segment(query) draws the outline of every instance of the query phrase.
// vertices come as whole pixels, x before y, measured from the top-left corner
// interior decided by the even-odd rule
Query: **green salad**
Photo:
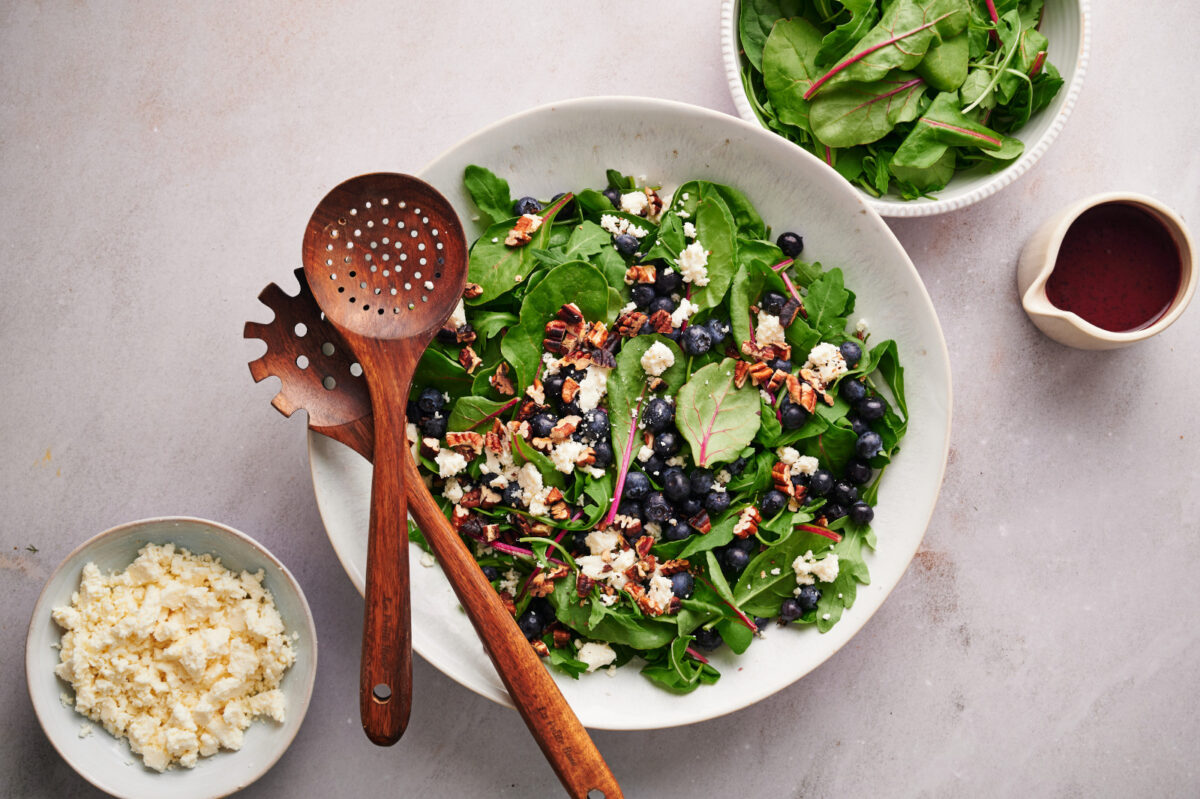
[[[822,158],[846,178],[875,197],[891,192],[908,201],[943,189],[958,171],[992,172],[1008,166],[1023,153],[1023,142],[1010,136],[1055,97],[1064,82],[1047,58],[1048,40],[1039,30],[1044,0],[741,0],[738,21],[743,87],[758,117],[768,128]]]
[[[720,678],[707,654],[723,646],[742,654],[769,623],[829,631],[868,580],[863,548],[876,545],[871,525],[880,480],[907,426],[902,370],[894,341],[870,344],[866,321],[854,317],[855,299],[840,270],[802,261],[803,238],[793,230],[773,235],[750,202],[736,187],[688,180],[670,196],[610,169],[605,189],[513,200],[508,183],[482,167],[470,166],[464,177],[485,231],[472,245],[465,297],[419,363],[408,409],[410,442],[428,484],[534,648],[556,668],[573,676],[636,662],[644,676],[668,690],[684,693]],[[413,540],[428,548],[414,525]]]

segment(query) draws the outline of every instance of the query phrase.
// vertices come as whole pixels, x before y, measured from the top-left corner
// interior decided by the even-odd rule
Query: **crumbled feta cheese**
[[[680,455],[676,455],[666,460],[666,465],[671,466],[683,466],[685,462],[684,456]]]
[[[577,659],[587,664],[587,672],[593,672],[614,662],[616,658],[616,652],[607,644],[596,642],[587,642],[578,650]]]
[[[556,358],[553,354],[547,352],[542,354],[542,360],[545,367],[544,375],[549,376],[557,373],[561,367],[560,359]]]
[[[256,716],[268,716],[282,723],[286,710],[279,682],[296,657],[271,593],[262,586],[263,571],[233,573],[210,555],[197,556],[174,546],[149,544],[123,572],[104,576],[94,562],[86,565],[70,605],[54,608],[52,618],[64,631],[57,675],[75,688],[75,709],[117,737],[128,739],[132,751],[142,757],[146,767],[162,772],[175,763],[189,769],[221,748],[238,750],[245,730]]]
[[[576,464],[583,458],[589,448],[585,443],[570,440],[562,442],[555,446],[550,455],[556,469],[561,472],[568,474],[573,472]]]
[[[638,309],[634,302],[630,302],[624,306],[620,309],[619,315],[624,315],[632,312]]]
[[[420,435],[419,430],[416,424],[411,422],[406,422],[406,436],[410,446],[410,451],[415,462],[419,462]]]
[[[683,232],[686,239],[690,240],[694,240],[697,235],[695,225],[690,222],[683,222]]]
[[[452,450],[447,449],[438,452],[434,459],[439,469],[439,477],[444,478],[452,477],[465,469],[468,466],[466,458],[462,455]]]
[[[641,191],[636,191],[622,194],[620,198],[620,210],[633,215],[642,216],[649,205],[649,201],[647,195]]]
[[[454,477],[447,480],[442,492],[442,496],[453,504],[457,504],[462,499],[464,492],[459,482]]]
[[[600,224],[602,228],[614,236],[624,234],[628,234],[640,239],[644,237],[648,234],[648,230],[630,222],[624,218],[609,214],[603,214],[601,218]]]
[[[699,310],[699,306],[693,303],[688,298],[684,298],[679,301],[678,307],[671,314],[672,327],[679,327]]]
[[[777,576],[781,574],[781,570],[779,567],[775,567],[770,570],[770,574],[773,576]]]
[[[798,474],[811,475],[819,468],[819,462],[817,458],[810,456],[800,456],[792,465],[791,473],[794,475]]]
[[[520,576],[518,572],[510,568],[504,574],[497,584],[497,591],[506,592],[515,597],[518,590]]]
[[[803,368],[811,370],[823,384],[822,389],[835,381],[849,370],[838,346],[824,341],[812,349]]]
[[[659,376],[675,363],[673,352],[664,344],[660,341],[656,341],[646,350],[640,360],[641,366],[648,375]]]
[[[420,564],[424,567],[431,568],[435,565],[436,561],[433,555],[428,552],[423,552],[420,559]]]
[[[698,286],[704,286],[708,284],[709,280],[707,268],[708,253],[699,241],[694,241],[680,253],[677,262],[683,280]]]
[[[800,453],[795,449],[789,446],[784,446],[777,450],[777,456],[781,462],[790,467],[801,457]]]
[[[543,489],[543,479],[540,471],[533,463],[527,462],[521,467],[516,476],[517,482],[522,492],[522,499],[527,505],[536,494]]]
[[[531,515],[538,516],[547,516],[549,512],[549,507],[546,501],[553,487],[546,486],[536,491],[535,491],[528,501],[528,510]]]
[[[649,583],[649,587],[646,593],[647,600],[657,608],[665,610],[669,605],[671,600],[674,595],[671,580],[656,571],[651,577]]]
[[[589,551],[592,555],[601,555],[615,549],[619,544],[619,535],[615,532],[594,530],[585,536],[585,543],[588,547]]]
[[[654,454],[653,450],[650,446],[642,445],[638,451],[636,457],[639,462],[644,463],[651,459]]]
[[[822,620],[828,620],[832,617],[830,613],[826,613],[822,614]]]
[[[726,484],[732,481],[733,477],[732,473],[725,469],[721,469],[717,474],[715,478],[716,482],[722,484]]]
[[[861,335],[866,335],[869,331],[869,327],[868,320],[864,318],[860,318],[857,322],[855,328],[856,332]]]
[[[832,582],[838,576],[839,566],[838,555],[830,553],[821,561],[816,560],[811,549],[803,555],[796,558],[792,565],[798,585],[811,585],[815,582],[814,577],[822,582]]]
[[[586,412],[597,407],[607,392],[607,380],[611,370],[594,365],[588,367],[585,371],[585,377],[580,383],[580,387],[576,399],[581,410]]]
[[[761,347],[773,345],[783,346],[787,345],[784,329],[780,323],[778,316],[765,313],[759,313],[755,336],[755,341]]]
[[[447,324],[456,329],[464,327],[467,323],[465,308],[463,300],[459,299],[458,303],[448,319]]]

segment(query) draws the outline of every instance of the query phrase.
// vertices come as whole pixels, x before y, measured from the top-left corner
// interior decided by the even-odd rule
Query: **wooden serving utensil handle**
[[[514,704],[569,795],[575,799],[617,799],[623,796],[617,781],[585,729],[564,698],[561,692],[472,556],[425,487],[407,448],[403,458],[403,467],[408,487],[410,508],[482,641]]]
[[[387,392],[380,392],[383,402],[375,403],[376,390],[372,390],[375,439],[365,594],[364,623],[360,673],[360,715],[364,732],[373,743],[383,746],[394,744],[402,736],[409,719],[412,697],[412,665],[408,544],[408,479],[403,464],[412,458],[408,453],[404,402],[386,402]],[[394,396],[407,397],[407,382],[396,390]]]

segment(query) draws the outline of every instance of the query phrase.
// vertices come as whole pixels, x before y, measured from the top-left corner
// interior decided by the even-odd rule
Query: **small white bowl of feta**
[[[280,758],[298,732],[310,700],[316,671],[317,643],[313,617],[298,582],[278,559],[247,535],[215,522],[189,517],[160,517],[122,524],[89,539],[69,555],[50,577],[35,607],[26,642],[26,677],[35,712],[52,745],[81,776],[109,794],[130,799],[169,795],[178,799],[204,799],[232,794],[257,780]]]

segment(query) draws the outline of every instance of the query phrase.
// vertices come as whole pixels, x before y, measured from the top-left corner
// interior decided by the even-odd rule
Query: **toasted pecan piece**
[[[655,542],[652,536],[646,535],[638,539],[635,545],[635,551],[639,558],[643,558],[647,557]]]
[[[640,332],[647,320],[647,316],[642,312],[634,310],[620,315],[614,323],[614,328],[620,336],[628,338],[637,336]]]
[[[489,379],[489,383],[497,392],[503,396],[514,396],[516,393],[514,384],[511,378],[511,369],[507,362],[502,361],[499,365],[497,369]]]
[[[712,527],[710,518],[706,510],[702,510],[688,521],[689,525],[694,529],[701,534],[706,534],[711,531]]]
[[[742,539],[747,538],[757,532],[759,523],[761,522],[761,514],[755,506],[750,505],[743,510],[733,530],[734,536]]]
[[[545,395],[544,386],[539,378],[535,376],[531,384],[526,388],[525,395],[539,405],[545,405]]]
[[[502,496],[490,487],[485,485],[481,487],[480,507],[487,509],[493,508],[502,502]]]
[[[484,442],[484,437],[478,433],[467,431],[453,431],[446,434],[447,445],[452,449],[465,456],[477,457],[481,453]]]
[[[543,221],[541,217],[535,214],[525,214],[518,218],[514,226],[507,235],[504,242],[508,246],[525,246],[531,239],[531,234],[537,231],[541,226]]]
[[[809,413],[814,413],[817,399],[817,392],[809,382],[801,382],[800,387],[800,397],[798,404],[805,408]]]
[[[463,347],[458,356],[458,361],[470,375],[482,364],[482,359],[476,354],[470,345]]]
[[[460,503],[454,504],[450,517],[450,521],[453,528],[457,531],[462,530],[467,521],[472,515],[468,509]]]
[[[581,387],[580,383],[571,377],[567,377],[563,382],[562,395],[562,399],[564,403],[569,403],[573,402]]]
[[[648,320],[652,329],[656,332],[662,334],[667,334],[671,332],[673,328],[673,322],[671,318],[671,314],[665,310],[660,309],[651,314]]]
[[[545,407],[544,403],[539,403],[533,400],[527,400],[522,402],[516,414],[515,419],[519,421],[525,421],[530,419],[542,411]]]
[[[773,375],[775,370],[764,362],[760,361],[751,365],[748,372],[749,377],[754,386],[760,387],[767,383]]]
[[[584,598],[590,594],[591,590],[596,584],[595,580],[580,572],[577,576],[576,593],[580,598]]]
[[[776,369],[772,374],[766,384],[766,390],[773,394],[779,390],[785,383],[787,378],[790,376],[789,373]]]
[[[545,597],[554,591],[554,581],[563,578],[568,572],[568,567],[564,565],[557,565],[551,569],[539,571],[532,576],[527,587],[528,593],[534,597]]]
[[[499,591],[498,595],[502,603],[507,611],[514,616],[516,615],[516,608],[514,598],[510,592],[506,591]]]
[[[782,327],[788,327],[793,324],[797,316],[803,308],[802,304],[794,298],[791,298],[786,301],[781,310],[779,316],[779,320]]]
[[[798,377],[789,373],[785,380],[785,384],[788,396],[791,401],[796,404],[802,404],[802,384]]]
[[[608,332],[604,322],[593,322],[587,328],[582,338],[584,342],[594,348],[602,348],[606,345],[608,337]]]
[[[744,386],[749,375],[751,364],[743,360],[738,360],[735,365],[734,380],[734,384],[738,389]]]
[[[475,508],[480,506],[482,495],[481,488],[477,486],[464,493],[458,504],[465,508]]]
[[[557,626],[552,629],[552,639],[556,648],[564,648],[568,646],[572,640],[570,631],[563,627]]]
[[[549,657],[549,650],[545,642],[540,639],[535,639],[530,642],[533,649],[539,656],[544,658]]]
[[[483,291],[482,287],[478,284],[470,282],[465,283],[462,295],[464,299],[475,299],[482,295]]]
[[[659,567],[659,570],[662,575],[668,577],[688,570],[691,564],[685,559],[671,559],[663,562]]]
[[[775,488],[780,491],[790,496],[793,494],[793,484],[791,480],[791,468],[788,464],[778,461],[772,467],[771,477]]]
[[[631,266],[627,269],[624,280],[626,285],[641,284],[654,284],[656,277],[656,270],[654,265],[650,264],[636,264]]]
[[[580,416],[572,414],[561,418],[550,431],[550,440],[555,443],[559,443],[566,440],[577,430],[581,420]]]

